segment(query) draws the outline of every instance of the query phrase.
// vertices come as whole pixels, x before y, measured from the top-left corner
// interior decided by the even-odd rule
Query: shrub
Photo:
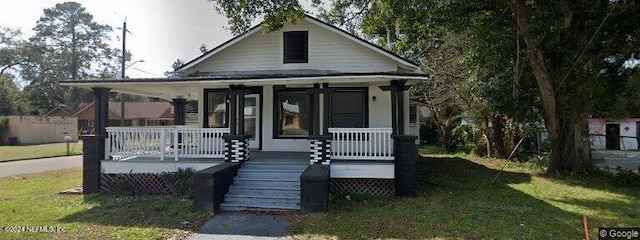
[[[439,133],[438,128],[433,119],[431,118],[425,118],[423,122],[420,127],[420,138],[422,142],[423,143],[429,145],[435,145],[435,144],[439,143]]]
[[[620,187],[635,188],[639,186],[640,186],[640,174],[637,174],[630,170],[622,170],[621,168],[617,168],[618,172],[614,176],[614,182],[613,180],[614,185]]]

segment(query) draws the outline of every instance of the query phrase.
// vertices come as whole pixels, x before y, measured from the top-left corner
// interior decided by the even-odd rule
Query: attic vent
[[[291,32],[284,32],[283,38],[284,40],[284,63],[308,63],[308,31],[293,31]]]

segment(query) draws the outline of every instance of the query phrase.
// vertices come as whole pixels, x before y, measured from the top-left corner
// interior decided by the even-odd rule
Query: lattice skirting
[[[182,172],[168,173],[141,173],[119,174],[101,174],[100,183],[101,190],[105,192],[120,195],[183,195],[188,193],[192,189],[193,175],[193,171],[180,171]]]
[[[369,194],[372,196],[393,196],[395,193],[395,187],[393,179],[350,179],[336,178],[338,179],[330,179],[330,191],[333,193],[345,194],[352,193],[360,193]]]

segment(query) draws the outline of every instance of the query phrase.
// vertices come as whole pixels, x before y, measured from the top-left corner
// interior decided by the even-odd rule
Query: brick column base
[[[320,164],[329,165],[331,161],[331,144],[332,136],[309,136],[310,144],[310,164]]]
[[[96,193],[100,191],[101,160],[104,160],[105,154],[105,136],[87,135],[82,136],[83,142],[83,194],[87,194]]]
[[[243,162],[249,160],[249,139],[252,137],[249,135],[226,135],[222,137],[225,141],[225,162],[231,162],[236,163]]]
[[[395,175],[395,195],[401,197],[412,197],[416,195],[417,181],[416,164],[418,156],[418,152],[417,145],[414,143],[418,136],[406,135],[394,135],[392,138],[394,139]]]
[[[301,190],[300,195],[301,196],[300,203],[300,209],[303,214],[323,212],[327,210],[327,204],[329,196],[330,166],[321,164],[310,164],[300,177]]]

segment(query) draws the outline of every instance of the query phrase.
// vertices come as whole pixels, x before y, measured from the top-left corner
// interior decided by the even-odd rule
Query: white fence
[[[172,158],[177,161],[181,158],[220,158],[224,157],[224,141],[221,136],[229,133],[229,128],[197,128],[175,127],[170,128],[164,127],[107,127],[107,138],[105,142],[106,154],[105,158],[111,158],[121,160],[131,157],[137,156],[148,157],[158,157],[162,162],[167,158]]]
[[[393,160],[393,139],[391,138],[392,132],[392,128],[328,128],[330,134],[331,132],[333,139],[331,145],[331,159],[369,160]]]

